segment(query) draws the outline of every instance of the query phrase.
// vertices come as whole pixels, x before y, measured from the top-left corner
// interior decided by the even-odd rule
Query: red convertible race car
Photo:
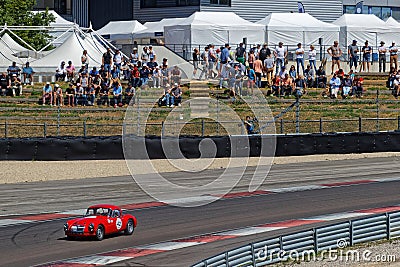
[[[64,231],[67,238],[80,237],[94,237],[99,241],[103,239],[105,235],[117,233],[124,231],[125,234],[132,235],[137,224],[137,219],[133,216],[129,214],[124,214],[122,210],[117,206],[105,204],[101,205],[95,205],[88,208],[84,217],[82,218],[78,218],[67,221],[64,225]]]

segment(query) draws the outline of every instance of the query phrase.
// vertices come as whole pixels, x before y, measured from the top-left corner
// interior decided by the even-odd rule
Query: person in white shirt
[[[310,45],[310,47],[308,55],[309,59],[309,63],[311,67],[312,69],[313,67],[315,74],[317,70],[316,65],[316,61],[317,51],[316,51],[314,46],[312,45]]]
[[[397,45],[396,47],[394,40],[389,48],[390,56],[390,68],[394,67],[396,70],[397,72],[398,68],[398,50]]]
[[[304,52],[305,52],[303,48],[301,43],[298,43],[297,46],[297,48],[295,52],[296,56],[297,70],[297,74],[299,77],[300,73],[299,67],[301,64],[303,74],[304,76]]]
[[[267,77],[268,85],[271,86],[272,86],[272,80],[273,72],[275,64],[275,61],[271,54],[264,60],[264,64],[265,72]]]
[[[285,64],[285,59],[287,55],[287,51],[284,46],[283,48],[283,43],[281,42],[279,42],[278,47],[275,48],[274,54],[276,58],[276,73],[279,73],[279,70],[286,65]]]
[[[387,49],[384,41],[381,41],[380,44],[382,44],[378,47],[379,59],[379,72],[386,72],[386,55]]]
[[[123,58],[121,53],[120,50],[117,49],[115,52],[113,59],[114,65],[117,67],[118,71],[121,69],[122,63]]]

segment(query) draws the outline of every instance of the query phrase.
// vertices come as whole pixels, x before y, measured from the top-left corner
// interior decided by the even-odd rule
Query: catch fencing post
[[[360,115],[359,117],[359,122],[358,129],[359,127],[359,132],[362,132],[362,119]]]
[[[349,234],[350,236],[349,240],[350,244],[348,245],[353,246],[353,223],[350,219],[349,224]]]
[[[390,214],[388,213],[384,214],[386,215],[386,221],[387,219],[386,223],[387,229],[386,228],[387,234],[387,240],[390,240],[391,237],[390,232],[391,227],[390,226],[391,222],[390,218]]]
[[[202,136],[203,138],[205,134],[205,123],[203,118],[201,121],[201,128],[202,126],[201,130]]]
[[[46,122],[44,122],[43,127],[43,135],[46,139],[47,133],[47,126]]]
[[[398,130],[400,130],[400,116],[397,117],[398,125]]]
[[[84,121],[83,124],[83,136],[86,137],[87,132],[86,125],[86,121]]]
[[[255,255],[254,244],[252,243],[250,243],[252,256],[252,266],[255,267],[256,267],[256,260]]]
[[[323,131],[323,122],[322,118],[320,118],[319,123],[319,132],[322,133]]]
[[[280,124],[280,133],[283,134],[284,132],[284,121],[281,117]]]
[[[296,134],[299,134],[300,132],[300,107],[299,98],[297,97],[296,101],[295,105],[296,103]]]
[[[4,132],[5,138],[7,138],[8,132],[8,125],[7,120],[5,120],[5,124],[4,127],[5,125]]]

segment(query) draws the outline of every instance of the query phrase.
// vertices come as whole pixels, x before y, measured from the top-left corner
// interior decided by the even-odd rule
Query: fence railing
[[[222,121],[219,122],[200,119],[186,123],[182,122],[155,122],[130,124],[122,123],[95,123],[84,121],[75,121],[71,122],[61,121],[48,122],[50,121],[40,122],[36,121],[32,123],[25,121],[18,122],[5,120],[0,125],[0,138],[48,137],[61,136],[100,136],[121,135],[124,129],[130,128],[129,133],[136,132],[142,135],[174,136],[185,135],[206,137],[204,136],[217,136],[233,134],[225,129],[226,125],[230,129],[234,129],[234,134],[247,134],[244,124],[236,122]],[[313,120],[298,120],[278,119],[275,123],[275,134],[311,133],[354,132],[400,131],[400,116],[389,118],[362,118],[362,117],[347,119],[326,119],[322,118]],[[145,133],[142,129],[146,129]]]
[[[312,260],[316,259],[317,255],[323,251],[341,249],[361,243],[385,239],[389,240],[400,237],[400,212],[392,212],[348,221],[327,226],[319,227],[291,234],[284,235],[277,237],[253,243],[225,252],[204,260],[191,266],[193,267],[229,267],[233,266],[248,267],[254,267],[263,266],[288,260],[292,258],[298,258],[306,260]]]

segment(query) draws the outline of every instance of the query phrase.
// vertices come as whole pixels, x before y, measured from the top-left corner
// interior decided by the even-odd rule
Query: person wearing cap
[[[81,106],[86,106],[87,104],[87,97],[85,88],[79,83],[76,84],[75,93],[75,105],[77,105],[80,101]]]
[[[59,64],[61,65],[56,69],[56,73],[55,75],[56,81],[65,81],[66,76],[66,72],[65,61],[63,61]]]
[[[224,48],[222,49],[220,57],[220,66],[218,70],[219,73],[221,73],[223,66],[224,65],[228,63],[229,59],[229,45],[230,44],[226,43]]]
[[[369,44],[368,40],[367,40],[361,50],[363,54],[362,63],[362,64],[360,67],[360,73],[361,71],[365,71],[369,72],[370,71],[370,67],[372,59],[372,48]]]
[[[59,106],[63,106],[63,91],[61,87],[57,84],[54,85],[53,98],[54,102],[54,106],[57,106],[57,103]]]
[[[275,49],[274,53],[276,60],[276,68],[275,72],[278,73],[280,72],[285,65],[285,60],[287,56],[288,52],[284,46],[283,47],[283,42],[279,42],[278,46]]]
[[[23,67],[22,71],[24,82],[24,84],[29,84],[33,85],[33,76],[35,73],[32,67],[30,67],[30,63],[28,62],[26,62],[25,67]],[[29,83],[27,82],[29,79]]]
[[[332,57],[331,76],[334,72],[334,68],[336,64],[339,70],[340,68],[340,58],[342,55],[343,54],[338,42],[339,41],[334,41],[334,44],[327,49],[328,54]]]
[[[11,92],[8,93],[8,95],[17,96],[21,96],[22,94],[22,84],[21,79],[16,75],[18,74],[12,74],[11,81]]]
[[[139,62],[139,57],[138,50],[135,46],[132,50],[132,53],[131,51],[129,59],[131,64],[137,64],[138,60]]]
[[[297,49],[295,51],[297,67],[297,74],[299,77],[300,73],[300,65],[302,68],[303,76],[304,74],[304,69],[305,71],[304,64],[304,54],[305,52],[303,48],[301,43],[298,43],[297,45]]]
[[[152,73],[153,83],[153,87],[155,88],[159,88],[161,87],[161,83],[162,75],[160,68],[157,66],[153,69]]]
[[[73,84],[71,83],[69,83],[69,87],[67,88],[65,93],[68,101],[68,106],[72,106],[73,107],[75,103],[75,89]]]
[[[384,41],[381,41],[380,44],[379,48],[378,46],[379,60],[379,72],[386,72],[386,57],[387,49]]]
[[[358,55],[359,49],[357,45],[357,40],[353,40],[352,42],[353,43],[348,46],[348,52],[350,68],[351,70],[353,67],[354,66],[356,70],[358,66]]]
[[[43,104],[41,105],[45,106],[46,100],[47,99],[49,99],[50,106],[52,106],[53,100],[53,89],[49,82],[47,82],[43,88],[43,94],[42,96]]]
[[[397,72],[398,68],[398,49],[394,41],[393,41],[391,46],[389,47],[390,57],[390,68],[394,67]]]
[[[75,75],[76,70],[74,65],[73,65],[72,61],[68,61],[68,66],[66,68],[67,79],[69,82],[73,82]]]
[[[141,60],[142,66],[148,65],[147,64],[147,63],[149,60],[148,48],[145,46],[144,45],[143,50],[141,54]]]

